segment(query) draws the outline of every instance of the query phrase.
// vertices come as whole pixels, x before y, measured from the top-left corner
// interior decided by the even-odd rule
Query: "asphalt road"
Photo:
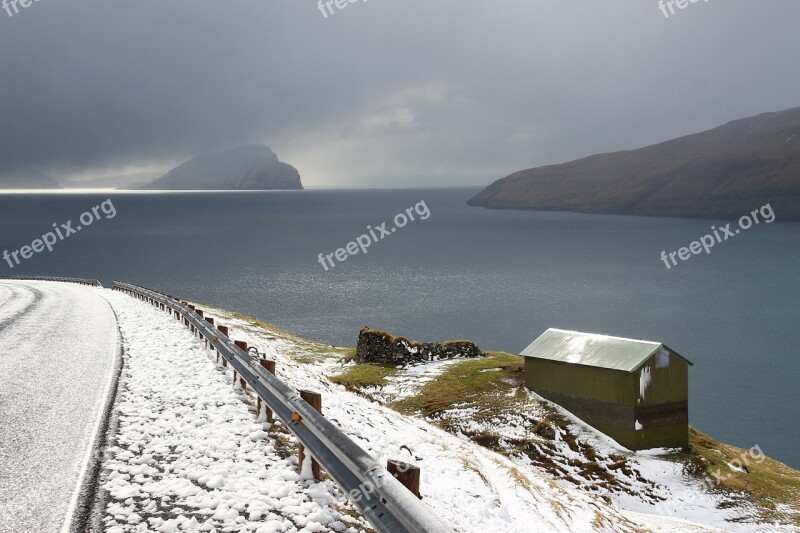
[[[86,475],[86,466],[96,452],[93,448],[113,382],[119,349],[119,337],[115,314],[97,289],[70,283],[0,280],[0,532],[59,532],[71,517],[80,498]]]

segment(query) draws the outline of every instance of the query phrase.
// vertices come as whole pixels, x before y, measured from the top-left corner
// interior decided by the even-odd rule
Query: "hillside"
[[[61,185],[53,178],[36,170],[29,167],[17,167],[12,169],[6,168],[7,169],[0,168],[0,189],[62,189]]]
[[[207,530],[228,531],[340,532],[373,531],[353,523],[338,524],[334,514],[352,514],[353,507],[326,474],[318,484],[304,477],[297,481],[307,489],[291,495],[298,503],[274,502],[266,509],[297,524],[248,519],[248,513],[264,510],[263,500],[276,501],[265,482],[282,480],[291,490],[296,477],[278,471],[283,464],[296,468],[296,443],[283,422],[265,422],[257,428],[259,412],[250,386],[232,402],[190,381],[197,375],[216,374],[226,391],[233,391],[231,368],[218,364],[214,370],[214,353],[204,349],[203,344],[169,315],[121,294],[128,300],[133,320],[142,321],[130,328],[152,335],[156,328],[180,332],[181,345],[193,343],[196,347],[177,368],[184,375],[163,378],[162,366],[150,361],[155,357],[169,367],[182,350],[177,341],[159,340],[157,345],[168,348],[141,352],[146,360],[140,368],[141,382],[154,393],[130,395],[138,414],[148,417],[158,408],[159,428],[153,430],[151,421],[131,423],[131,430],[150,441],[122,456],[131,469],[121,472],[116,464],[109,464],[108,473],[114,492],[106,512],[117,516],[117,524],[125,523],[126,513],[118,508],[137,504],[136,514],[150,522],[150,496],[156,489],[192,488],[188,498],[182,494],[157,503],[189,520],[191,513],[213,512],[212,519],[233,517],[226,522],[214,519]],[[204,315],[229,327],[229,336],[261,352],[254,357],[276,360],[276,375],[292,389],[316,391],[322,395],[322,414],[381,465],[395,458],[421,467],[420,493],[423,503],[456,533],[479,532],[527,533],[531,531],[566,533],[597,530],[630,533],[648,531],[639,520],[631,520],[598,496],[559,486],[534,472],[520,468],[510,459],[445,431],[421,419],[388,410],[330,382],[326,376],[327,364],[338,360],[349,351],[312,343],[243,316],[203,306]],[[164,429],[179,437],[198,423],[231,427],[243,437],[238,446],[225,447],[225,454],[251,448],[256,440],[259,454],[248,453],[252,459],[220,464],[217,459],[223,450],[213,445],[218,432],[195,444],[197,467],[191,466],[181,443],[165,439]],[[184,387],[183,409],[171,397],[159,404],[182,414],[166,421],[158,406],[143,405],[142,400]],[[190,479],[207,472],[224,476],[221,489],[198,494],[180,471],[188,471]],[[165,480],[155,470],[140,477],[137,462],[144,453],[154,469],[161,469],[160,449],[177,449],[180,453],[170,453],[179,472],[169,464],[164,465]],[[307,520],[290,516],[309,506],[301,500],[307,492],[312,498],[311,504],[328,508],[306,510]],[[128,502],[129,495],[147,492],[147,502]],[[211,407],[209,415],[199,413],[200,405]],[[123,435],[125,444],[139,440]],[[407,531],[435,530],[411,527]],[[263,457],[264,448],[274,457]],[[257,476],[266,467],[271,473]],[[123,315],[123,334],[128,342]]]
[[[739,217],[769,202],[780,220],[800,220],[800,107],[737,120],[711,130],[634,150],[596,155],[571,162],[519,171],[495,182],[468,201],[469,205],[500,209],[550,210],[618,214],[681,217]]]
[[[236,328],[236,337],[280,360],[279,373],[282,377],[305,375],[312,380],[301,385],[325,391],[324,405],[344,405],[341,392],[327,385],[328,380],[376,405],[404,415],[387,426],[397,432],[401,420],[416,419],[439,427],[471,445],[462,459],[474,469],[475,444],[505,456],[515,466],[507,473],[518,481],[519,495],[542,483],[565,490],[575,501],[565,509],[572,513],[579,496],[589,496],[601,509],[600,501],[621,513],[611,530],[625,530],[624,521],[634,521],[636,531],[800,531],[800,472],[760,454],[720,443],[692,427],[689,451],[653,450],[639,453],[629,452],[556,405],[523,388],[521,357],[491,351],[483,358],[445,360],[402,367],[354,363],[355,349],[317,344],[246,316],[203,306],[208,316]],[[381,450],[383,423],[369,416],[365,405],[335,417],[341,424],[353,419],[358,435],[378,440],[372,445]],[[404,445],[420,464],[433,466],[415,435],[408,434]],[[748,460],[744,471],[732,467],[742,456]],[[498,481],[478,477],[491,488]],[[283,365],[292,368],[281,373]],[[498,504],[504,498],[497,492]],[[474,485],[464,489],[478,491]]]
[[[245,145],[215,153],[195,157],[175,168],[153,182],[135,188],[153,190],[298,190],[303,188],[299,173],[293,166],[279,161],[277,155],[269,148],[263,145]]]

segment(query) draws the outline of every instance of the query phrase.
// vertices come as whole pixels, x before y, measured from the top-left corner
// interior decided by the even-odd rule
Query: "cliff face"
[[[800,220],[800,107],[738,120],[714,129],[635,150],[597,155],[567,163],[524,170],[498,180],[468,201],[469,205],[503,209],[551,210],[680,217],[738,217],[770,202],[779,220]]]
[[[211,154],[202,155],[189,160],[151,183],[138,187],[140,189],[186,190],[298,190],[303,188],[298,171],[291,165],[281,162],[271,149],[262,145],[246,145]]]
[[[18,167],[11,169],[0,169],[0,189],[61,189],[62,187],[54,178],[28,167]]]

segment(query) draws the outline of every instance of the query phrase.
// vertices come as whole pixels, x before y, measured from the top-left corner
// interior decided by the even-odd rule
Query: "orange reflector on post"
[[[298,413],[292,413],[292,419],[295,420],[301,420],[301,415]]]

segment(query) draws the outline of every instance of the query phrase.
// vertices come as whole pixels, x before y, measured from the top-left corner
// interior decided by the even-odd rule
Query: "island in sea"
[[[781,220],[800,220],[800,107],[779,112],[767,113],[730,122],[717,128],[638,149],[595,155],[567,163],[522,170],[496,181],[469,200],[468,205],[500,209],[568,211],[611,214],[706,218],[738,218],[769,202]]]
[[[134,188],[142,190],[303,190],[300,175],[296,168],[279,160],[277,156],[269,147],[262,145],[244,145],[214,153],[197,156],[174,168],[159,178],[149,183]]]

